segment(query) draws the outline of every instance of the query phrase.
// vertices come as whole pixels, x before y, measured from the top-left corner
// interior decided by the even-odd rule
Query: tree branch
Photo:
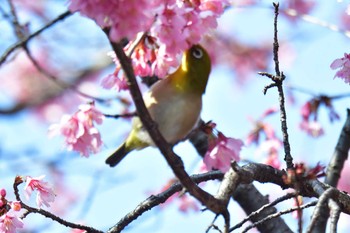
[[[350,147],[350,111],[348,108],[347,113],[347,118],[345,122],[339,137],[335,150],[331,159],[327,167],[325,183],[330,185],[334,187],[337,187],[338,182],[340,178],[341,172],[344,166],[345,161],[347,160]],[[322,214],[318,217],[318,221],[315,227],[315,232],[322,229],[326,229],[327,222],[329,217],[329,209],[327,205],[325,205]]]
[[[173,184],[165,191],[156,195],[152,195],[138,205],[134,210],[130,212],[124,217],[114,226],[107,231],[107,233],[118,233],[122,231],[125,227],[135,220],[144,213],[159,205],[167,201],[169,197],[170,197],[177,192],[181,191],[183,189],[183,185],[179,182]],[[212,180],[216,180],[214,179],[221,180],[224,175],[219,171],[213,171],[204,174],[192,175],[191,178],[197,184],[205,181]]]
[[[321,224],[318,224],[318,219],[319,221],[320,216],[324,215],[328,215],[328,211],[325,211],[325,206],[327,205],[330,198],[335,199],[337,194],[338,190],[334,188],[330,188],[327,190],[320,196],[316,206],[313,213],[311,221],[306,232],[308,233],[315,232],[325,232],[325,225]],[[327,210],[329,209],[327,208],[326,208]]]
[[[173,152],[171,147],[166,141],[159,131],[156,125],[149,114],[144,102],[136,80],[132,66],[130,60],[126,55],[121,44],[110,41],[112,47],[117,56],[128,80],[128,86],[137,110],[138,114],[143,125],[148,132],[154,142],[162,153],[168,164],[172,169],[175,175],[185,187],[189,193],[199,200],[205,206],[212,211],[217,214],[222,214],[226,212],[226,207],[223,203],[216,199],[210,194],[206,192],[200,188],[194,183],[186,172],[182,161],[180,157]],[[105,32],[108,36],[108,32],[106,29]]]
[[[325,183],[326,183],[336,188],[345,162],[347,160],[350,147],[350,109],[348,109],[347,112],[347,118],[340,134],[335,150],[331,159],[327,167]]]
[[[61,14],[51,21],[35,32],[31,34],[25,38],[14,44],[6,50],[0,58],[0,66],[5,62],[9,55],[17,49],[28,43],[29,41],[40,34],[44,31],[52,26],[59,21],[60,21],[71,15],[72,15],[72,13],[68,11],[65,12]]]
[[[284,161],[285,160],[287,165],[287,169],[294,169],[293,159],[291,155],[291,150],[289,140],[287,122],[287,116],[285,108],[285,102],[283,88],[283,82],[285,78],[284,74],[280,71],[279,64],[278,51],[279,47],[278,36],[277,23],[279,8],[279,3],[273,3],[275,11],[274,26],[274,33],[273,54],[273,58],[275,65],[275,75],[267,74],[269,73],[259,72],[260,75],[269,77],[273,82],[273,83],[269,85],[264,88],[264,94],[270,88],[277,87],[279,95],[280,118],[283,141],[285,153]]]
[[[297,210],[302,209],[308,208],[312,206],[316,205],[317,201],[315,201],[301,206],[295,207],[285,210],[277,212],[278,213],[271,214],[264,218],[254,223],[243,230],[242,233],[248,232],[248,230],[253,229],[251,228],[257,227],[261,224],[274,218],[279,217],[285,214],[290,213]],[[278,230],[277,232],[286,232],[278,228]],[[266,231],[269,232],[274,232],[276,231]]]
[[[247,185],[239,185],[233,196],[233,197],[241,206],[248,216],[243,220],[231,228],[230,227],[230,232],[241,227],[248,221],[256,222],[264,218],[269,215],[277,213],[277,209],[273,206],[283,201],[295,196],[295,194],[293,193],[288,194],[269,203],[269,198],[261,194],[251,183]],[[263,222],[257,225],[258,231],[267,233],[272,232],[277,232],[292,233],[287,224],[280,218],[275,218],[275,219]]]
[[[43,216],[59,223],[64,226],[69,227],[73,229],[79,229],[84,230],[88,233],[103,233],[103,231],[97,230],[91,227],[73,223],[65,220],[45,210],[32,207],[29,206],[24,203],[21,199],[19,194],[18,185],[24,182],[21,178],[16,177],[13,186],[14,192],[16,199],[16,200],[20,202],[22,208],[27,210],[28,212],[24,215],[26,216],[31,213],[37,213]]]

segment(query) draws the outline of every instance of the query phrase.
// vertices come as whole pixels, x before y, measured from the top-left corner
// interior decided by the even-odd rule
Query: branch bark
[[[350,109],[347,109],[347,118],[340,134],[336,147],[332,157],[327,167],[325,183],[330,185],[336,188],[345,162],[348,157],[350,146]],[[319,215],[318,220],[314,227],[312,232],[323,232],[325,231],[329,216],[329,208],[325,205],[323,210],[323,214]]]
[[[217,214],[227,214],[227,208],[223,203],[207,192],[198,187],[191,179],[189,175],[185,171],[183,163],[180,157],[174,153],[170,145],[166,141],[159,131],[156,124],[152,119],[145,105],[134,74],[133,68],[130,61],[130,58],[126,56],[126,55],[121,44],[114,42],[110,41],[112,47],[117,56],[128,80],[128,86],[137,110],[138,114],[143,125],[148,132],[154,142],[162,153],[168,164],[172,169],[175,175],[180,181],[191,195],[192,195],[196,198],[204,205],[210,210]],[[108,30],[105,30],[105,32],[108,36]]]
[[[259,209],[264,205],[268,204],[269,200],[268,196],[264,196],[251,184],[246,185],[239,185],[234,194],[233,197],[240,205],[246,213],[248,215],[253,212]],[[277,232],[286,233],[291,233],[293,232],[284,221],[280,218],[276,218],[262,223],[256,226],[258,230],[263,233]],[[262,219],[271,214],[277,213],[276,207],[270,206],[272,207],[267,208],[260,212],[260,214],[252,217],[251,219],[254,223]]]

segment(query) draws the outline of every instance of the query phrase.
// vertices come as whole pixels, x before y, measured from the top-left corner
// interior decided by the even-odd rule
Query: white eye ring
[[[192,52],[192,54],[195,58],[199,59],[203,57],[203,51],[202,50],[198,48],[194,48]]]

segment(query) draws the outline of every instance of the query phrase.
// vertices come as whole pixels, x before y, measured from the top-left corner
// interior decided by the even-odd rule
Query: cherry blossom
[[[26,184],[24,188],[25,194],[27,199],[29,199],[33,191],[36,190],[37,192],[36,203],[40,209],[43,205],[50,207],[49,203],[54,201],[55,197],[55,195],[52,188],[50,187],[48,183],[43,181],[45,175],[43,175],[35,178],[28,176],[26,178]]]
[[[283,181],[287,184],[292,184],[296,182],[299,182],[303,180],[311,180],[319,178],[325,176],[325,166],[324,166],[319,163],[315,164],[317,165],[313,167],[308,167],[303,163],[296,163],[294,168],[292,169],[287,169],[287,173],[282,176]]]
[[[31,1],[33,0],[14,0],[14,2],[23,8],[24,8],[28,11],[31,11],[40,16],[45,17],[45,13],[47,13],[45,9],[46,9],[47,5],[47,1],[43,0]]]
[[[78,152],[85,157],[89,156],[90,152],[97,153],[100,149],[102,142],[100,134],[98,130],[94,125],[94,123],[101,124],[105,116],[95,108],[94,103],[90,103],[79,106],[79,110],[71,116],[67,115],[63,116],[60,123],[58,124],[51,125],[49,129],[49,133],[51,136],[59,134],[63,135],[65,138],[65,142],[68,150],[73,150]]]
[[[0,208],[4,207],[6,205],[7,201],[5,198],[6,196],[6,190],[4,189],[0,189]]]
[[[335,120],[339,120],[339,117],[340,118],[338,114],[335,110],[332,104],[332,98],[322,95],[313,98],[305,103],[301,108],[300,112],[302,117],[302,121],[300,124],[300,128],[311,136],[316,137],[323,135],[324,132],[322,126],[318,121],[318,109],[319,111],[320,106],[325,106],[328,111],[328,114],[330,122],[334,122]]]
[[[338,70],[335,75],[334,78],[338,77],[339,78],[343,79],[344,82],[348,84],[350,84],[350,54],[344,53],[344,57],[340,58],[337,59],[332,62],[330,66],[333,70]]]
[[[269,154],[265,161],[264,160],[264,164],[266,164],[271,166],[277,169],[281,169],[281,162],[278,155],[278,151],[274,152],[276,153],[269,153]]]
[[[342,26],[345,28],[343,29],[349,30],[350,28],[350,6],[349,4],[344,12],[342,12],[341,16],[341,20]]]
[[[160,0],[130,0],[126,1],[118,0],[114,0],[110,1],[106,0],[70,0],[69,10],[73,11],[79,11],[83,15],[95,20],[96,23],[103,28],[110,27],[109,37],[114,41],[118,41],[125,37],[128,38],[133,39],[137,32],[149,30],[155,18],[156,10],[161,2]]]
[[[15,211],[20,211],[22,207],[21,208],[21,203],[18,201],[14,201],[10,202],[11,209],[13,209]]]
[[[272,107],[266,110],[258,119],[259,120],[248,119],[254,124],[254,128],[249,133],[246,140],[247,145],[249,145],[253,143],[258,144],[259,144],[260,139],[261,135],[264,135],[266,140],[276,139],[274,127],[268,123],[264,121],[265,118],[276,113],[278,108]]]
[[[3,197],[7,196],[6,195],[6,190],[2,188],[0,191],[0,195]]]
[[[86,233],[87,231],[86,230],[78,229],[73,229],[69,232],[72,233]]]
[[[179,206],[179,210],[184,213],[186,213],[190,211],[191,210],[195,211],[199,211],[199,205],[198,201],[197,201],[193,198],[187,195],[183,195],[179,196],[180,205]]]
[[[265,164],[269,165],[275,168],[279,169],[281,165],[278,154],[279,151],[282,147],[282,143],[280,139],[274,138],[275,139],[271,139],[263,141],[259,146],[256,151],[257,154],[267,154],[268,156],[265,161]]]
[[[166,76],[171,68],[176,68],[179,64],[179,59],[180,54],[194,44],[199,43],[203,36],[212,28],[217,28],[217,19],[224,11],[224,7],[230,3],[226,0],[193,0],[189,1],[173,0],[162,1],[158,0],[147,1],[143,0],[139,1],[133,0],[128,1],[116,0],[112,1],[82,0],[70,1],[70,11],[78,11],[83,15],[95,20],[97,24],[103,28],[109,28],[109,36],[111,40],[118,41],[124,38],[128,38],[130,42],[123,50],[129,51],[131,45],[134,46],[134,41],[138,41],[140,35],[143,36],[141,41],[136,46],[131,54],[131,60],[136,75],[143,77],[156,75],[162,78]],[[127,88],[124,75],[121,72],[120,65],[113,52],[111,57],[116,64],[116,69],[114,73],[106,77],[102,83],[103,87],[108,88],[115,88],[119,91]]]
[[[323,133],[322,127],[320,123],[317,121],[318,117],[318,111],[321,106],[325,106],[328,111],[328,114],[330,122],[334,122],[335,120],[339,120],[339,117],[340,118],[338,114],[335,110],[332,104],[332,98],[324,95],[320,95],[320,96],[315,97],[308,101],[303,105],[301,109],[302,121],[300,125],[301,129],[307,132],[311,135],[316,136],[322,135]]]
[[[288,8],[286,9],[295,11],[295,13],[293,11],[293,16],[289,14],[285,16],[289,19],[293,22],[294,22],[298,19],[300,19],[300,17],[296,17],[294,16],[295,14],[299,15],[309,14],[314,8],[316,6],[316,2],[312,0],[289,0],[285,2],[284,8]]]
[[[240,159],[239,153],[243,144],[242,140],[227,137],[220,132],[219,131],[218,136],[215,142],[207,152],[204,157],[203,161],[208,171],[209,170],[214,169],[218,169],[224,172],[228,171],[230,167],[232,160],[239,161]]]
[[[216,28],[217,24],[216,20],[223,12],[224,7],[228,5],[228,1],[224,0],[219,1],[215,0],[205,0],[197,1],[193,0],[191,1],[174,1],[171,5],[171,1],[167,1],[150,31],[152,36],[159,39],[160,47],[165,44],[165,51],[171,56],[173,56],[180,53],[191,46],[191,45],[199,42],[204,34],[211,28]]]
[[[0,216],[0,233],[16,233],[16,229],[21,228],[23,228],[23,221],[10,210],[10,211]]]
[[[59,87],[53,82],[46,77],[36,69],[36,68],[24,52],[20,52],[13,61],[0,70],[0,81],[3,85],[0,85],[0,90],[7,95],[12,98],[17,102],[22,103],[26,103],[30,102],[33,103],[37,102],[40,103],[45,97],[49,92],[54,92],[59,90]],[[39,51],[38,55],[33,55],[39,64],[50,72],[50,73],[55,74],[55,72],[48,63],[47,54],[44,52]],[[6,77],[11,77],[10,79]]]
[[[300,129],[302,129],[304,131],[309,135],[313,137],[318,137],[324,134],[324,131],[321,125],[318,121],[307,121],[303,120],[300,124]]]

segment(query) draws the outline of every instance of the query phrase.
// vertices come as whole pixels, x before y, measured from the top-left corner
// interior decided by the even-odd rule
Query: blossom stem
[[[28,211],[28,212],[24,214],[24,217],[28,216],[31,213],[37,213],[43,215],[43,216],[51,219],[65,226],[69,227],[73,229],[81,229],[87,231],[85,232],[94,233],[103,233],[103,231],[97,230],[91,227],[73,223],[65,220],[45,210],[32,207],[29,206],[24,203],[21,199],[19,193],[18,185],[24,182],[18,182],[17,178],[17,176],[13,185],[15,197],[16,197],[16,200],[20,202],[22,208]]]

